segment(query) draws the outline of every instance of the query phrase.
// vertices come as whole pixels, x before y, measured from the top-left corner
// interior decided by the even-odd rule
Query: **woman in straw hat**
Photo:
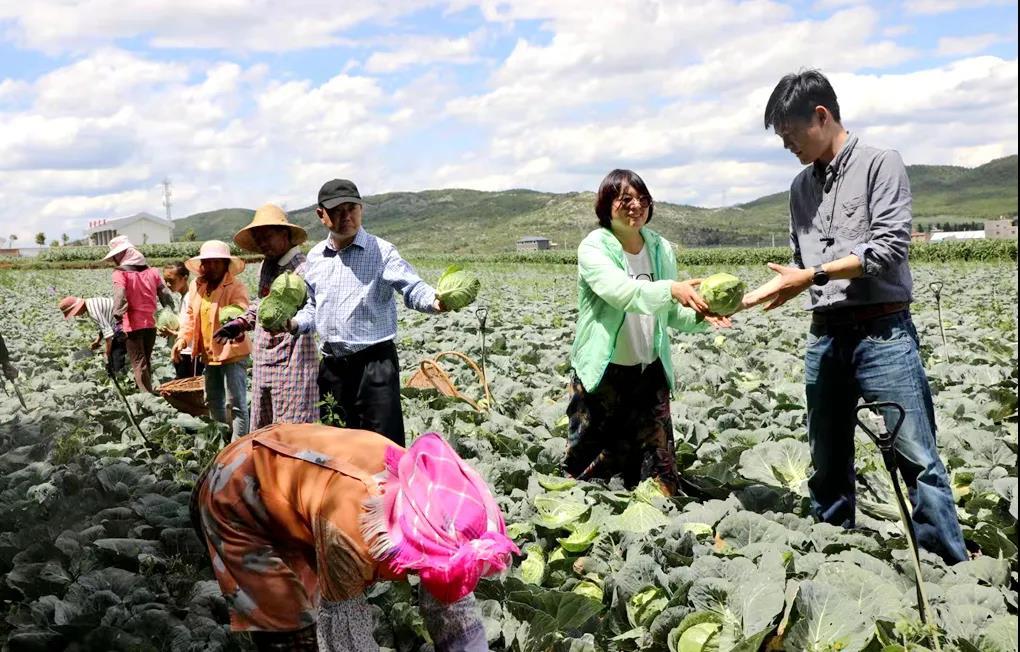
[[[220,308],[233,305],[246,308],[249,302],[247,288],[236,276],[244,269],[244,261],[231,254],[229,246],[221,241],[211,240],[203,243],[198,255],[186,261],[185,266],[197,276],[189,289],[189,301],[172,352],[173,363],[180,362],[181,352],[190,345],[193,355],[201,357],[206,365],[204,373],[206,401],[213,418],[230,426],[235,439],[248,433],[247,377],[245,363],[251,352],[251,344],[247,339],[231,342],[216,341],[213,334],[220,326]],[[229,401],[231,416],[227,412],[227,401]]]
[[[380,580],[403,580],[415,572],[421,581],[420,602],[425,624],[438,652],[488,650],[486,635],[473,592],[479,579],[506,570],[518,549],[507,536],[503,516],[485,482],[437,433],[422,434],[407,450],[374,432],[311,424],[280,424],[253,433],[225,447],[195,485],[191,503],[191,520],[206,543],[218,583],[226,599],[233,631],[249,631],[258,650],[297,650],[376,651],[373,611],[363,595],[368,586]]]
[[[214,336],[224,341],[233,340],[249,330],[254,330],[251,414],[251,429],[256,430],[274,423],[313,423],[319,420],[318,399],[318,356],[313,334],[295,335],[286,332],[268,333],[256,318],[260,300],[269,294],[273,281],[284,272],[291,272],[303,276],[306,259],[299,246],[307,240],[305,229],[288,222],[286,214],[279,206],[268,204],[257,209],[251,223],[240,230],[234,237],[234,241],[241,249],[264,255],[259,273],[258,296],[250,305],[244,315],[224,325]]]
[[[155,313],[158,303],[168,307],[174,307],[172,295],[166,286],[159,270],[149,267],[143,254],[132,245],[127,236],[117,236],[109,242],[110,251],[103,260],[112,260],[116,266],[113,275],[113,314],[126,336],[126,349],[138,388],[149,393],[154,393],[151,377],[151,357],[156,338]]]

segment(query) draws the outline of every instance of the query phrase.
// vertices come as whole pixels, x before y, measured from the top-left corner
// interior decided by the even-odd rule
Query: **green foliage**
[[[89,246],[73,247],[69,246],[50,249],[39,254],[39,261],[65,262],[101,261],[110,250],[105,246]],[[201,242],[176,242],[167,244],[148,244],[136,245],[137,249],[149,259],[164,259],[185,260],[198,254]],[[230,242],[231,251],[232,255],[240,255],[247,254]]]
[[[737,277],[726,273],[717,273],[706,277],[698,287],[698,291],[705,300],[711,311],[717,314],[727,316],[737,312],[741,306],[741,300],[747,289],[745,284]]]
[[[287,321],[293,318],[306,299],[306,284],[301,277],[291,272],[285,272],[277,277],[273,282],[269,294],[260,301],[258,312],[258,317],[262,327],[271,332],[277,332],[285,329]]]
[[[289,319],[293,318],[297,311],[293,306],[289,304],[278,296],[269,295],[260,300],[258,311],[258,318],[260,323],[265,330],[272,332],[279,332],[285,330],[286,324]]]
[[[437,297],[446,309],[456,311],[466,307],[475,301],[481,286],[479,279],[471,275],[459,265],[454,264],[449,266],[440,277],[436,287]]]
[[[246,309],[244,307],[236,305],[229,305],[219,309],[219,320],[221,325],[225,325],[228,322],[238,318],[245,314]]]
[[[547,237],[561,249],[548,253],[573,252],[583,237],[598,225],[594,213],[594,192],[549,193],[526,190],[491,192],[457,189],[399,192],[364,197],[366,229],[396,244],[404,255],[423,256],[439,251],[448,252],[454,261],[469,262],[460,255],[512,253],[517,239],[527,234]],[[1013,155],[972,169],[948,166],[909,166],[915,226],[928,222],[963,223],[1017,214],[1017,157]],[[706,208],[656,201],[653,227],[671,241],[688,247],[737,246],[759,246],[773,242],[784,245],[788,231],[789,193],[780,192],[738,205],[721,208]],[[176,222],[177,233],[193,228],[199,241],[213,238],[229,241],[235,232],[252,220],[253,211],[246,209],[226,209],[194,215]],[[305,228],[314,242],[326,235],[314,211],[314,205],[288,212],[288,220]],[[599,179],[593,178],[591,184],[593,191]]]
[[[270,296],[276,296],[285,304],[296,310],[302,306],[306,299],[306,285],[303,279],[299,276],[291,272],[285,272],[281,274],[272,282],[270,290]]]
[[[170,330],[176,332],[180,326],[178,313],[173,308],[163,307],[156,312],[156,328],[160,330]]]
[[[880,456],[868,440],[857,437],[858,527],[849,531],[811,519],[803,484],[811,469],[805,435],[803,352],[808,316],[793,302],[776,312],[739,312],[725,334],[671,334],[679,383],[671,407],[680,473],[710,496],[667,498],[651,480],[628,490],[619,481],[589,482],[563,477],[559,468],[568,433],[566,379],[576,300],[576,269],[570,265],[509,262],[472,266],[490,293],[485,370],[495,408],[483,415],[434,391],[403,389],[402,405],[409,442],[420,432],[440,431],[490,486],[523,553],[506,576],[482,580],[476,592],[491,650],[546,652],[772,650],[924,650],[937,635],[945,650],[1007,650],[1016,649],[1017,497],[1017,274],[1012,262],[915,264],[913,316],[935,402],[939,450],[950,472],[964,535],[984,556],[950,567],[925,554],[921,562],[935,616],[932,627],[919,623],[903,533]],[[142,443],[87,343],[92,336],[84,324],[63,322],[54,304],[59,293],[85,295],[108,282],[108,271],[5,271],[0,271],[0,320],[4,333],[29,409],[0,391],[0,584],[9,606],[0,634],[12,649],[239,649],[245,644],[228,633],[224,600],[212,576],[208,555],[191,530],[186,506],[195,477],[219,449],[220,425],[178,413],[159,398],[128,389],[130,402],[155,447]],[[478,322],[470,311],[427,316],[400,307],[398,345],[405,379],[422,357],[453,349],[481,358]],[[383,614],[376,633],[382,648],[417,651],[427,644],[415,592],[407,583],[378,583],[367,597]],[[725,267],[753,287],[772,274],[756,262]],[[473,371],[452,364],[447,368],[458,388],[471,396],[480,389]],[[164,381],[173,375],[166,347],[156,346],[153,377]],[[931,282],[943,281],[942,314],[949,350],[942,343]],[[418,271],[435,278],[447,265],[426,262]],[[335,400],[326,398],[326,420],[340,416]],[[682,267],[691,278],[720,268]],[[253,268],[241,276],[250,286],[256,281]]]

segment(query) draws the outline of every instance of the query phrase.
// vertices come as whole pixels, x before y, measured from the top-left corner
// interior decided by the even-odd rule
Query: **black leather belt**
[[[857,324],[905,311],[909,309],[909,302],[892,302],[850,307],[824,311],[814,311],[812,315],[812,323],[816,325],[832,326]]]

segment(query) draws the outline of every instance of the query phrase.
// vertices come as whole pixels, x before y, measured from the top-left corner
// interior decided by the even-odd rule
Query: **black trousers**
[[[205,366],[202,362],[196,362],[191,354],[181,354],[180,362],[173,364],[175,371],[175,379],[189,378],[202,375],[204,370]]]
[[[324,356],[320,362],[318,379],[319,395],[323,403],[320,409],[321,422],[337,425],[335,416],[342,420],[343,427],[373,431],[402,446],[406,443],[400,400],[399,364],[394,341],[385,341],[371,346],[354,354],[342,357]]]

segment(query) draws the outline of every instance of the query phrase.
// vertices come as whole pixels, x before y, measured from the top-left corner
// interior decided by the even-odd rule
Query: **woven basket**
[[[434,359],[427,358],[419,363],[419,369],[406,381],[406,386],[418,389],[434,389],[446,396],[460,399],[468,403],[477,411],[482,412],[486,410],[475,401],[465,395],[456,388],[452,380],[440,364],[441,358],[446,357],[458,358],[465,362],[475,373],[484,391],[484,397],[487,404],[491,406],[491,397],[485,376],[478,366],[471,358],[457,351],[446,351],[436,355]]]
[[[169,403],[178,410],[197,417],[208,415],[208,410],[205,403],[204,388],[204,377],[200,375],[194,377],[179,379],[161,384],[158,390],[161,396]]]

